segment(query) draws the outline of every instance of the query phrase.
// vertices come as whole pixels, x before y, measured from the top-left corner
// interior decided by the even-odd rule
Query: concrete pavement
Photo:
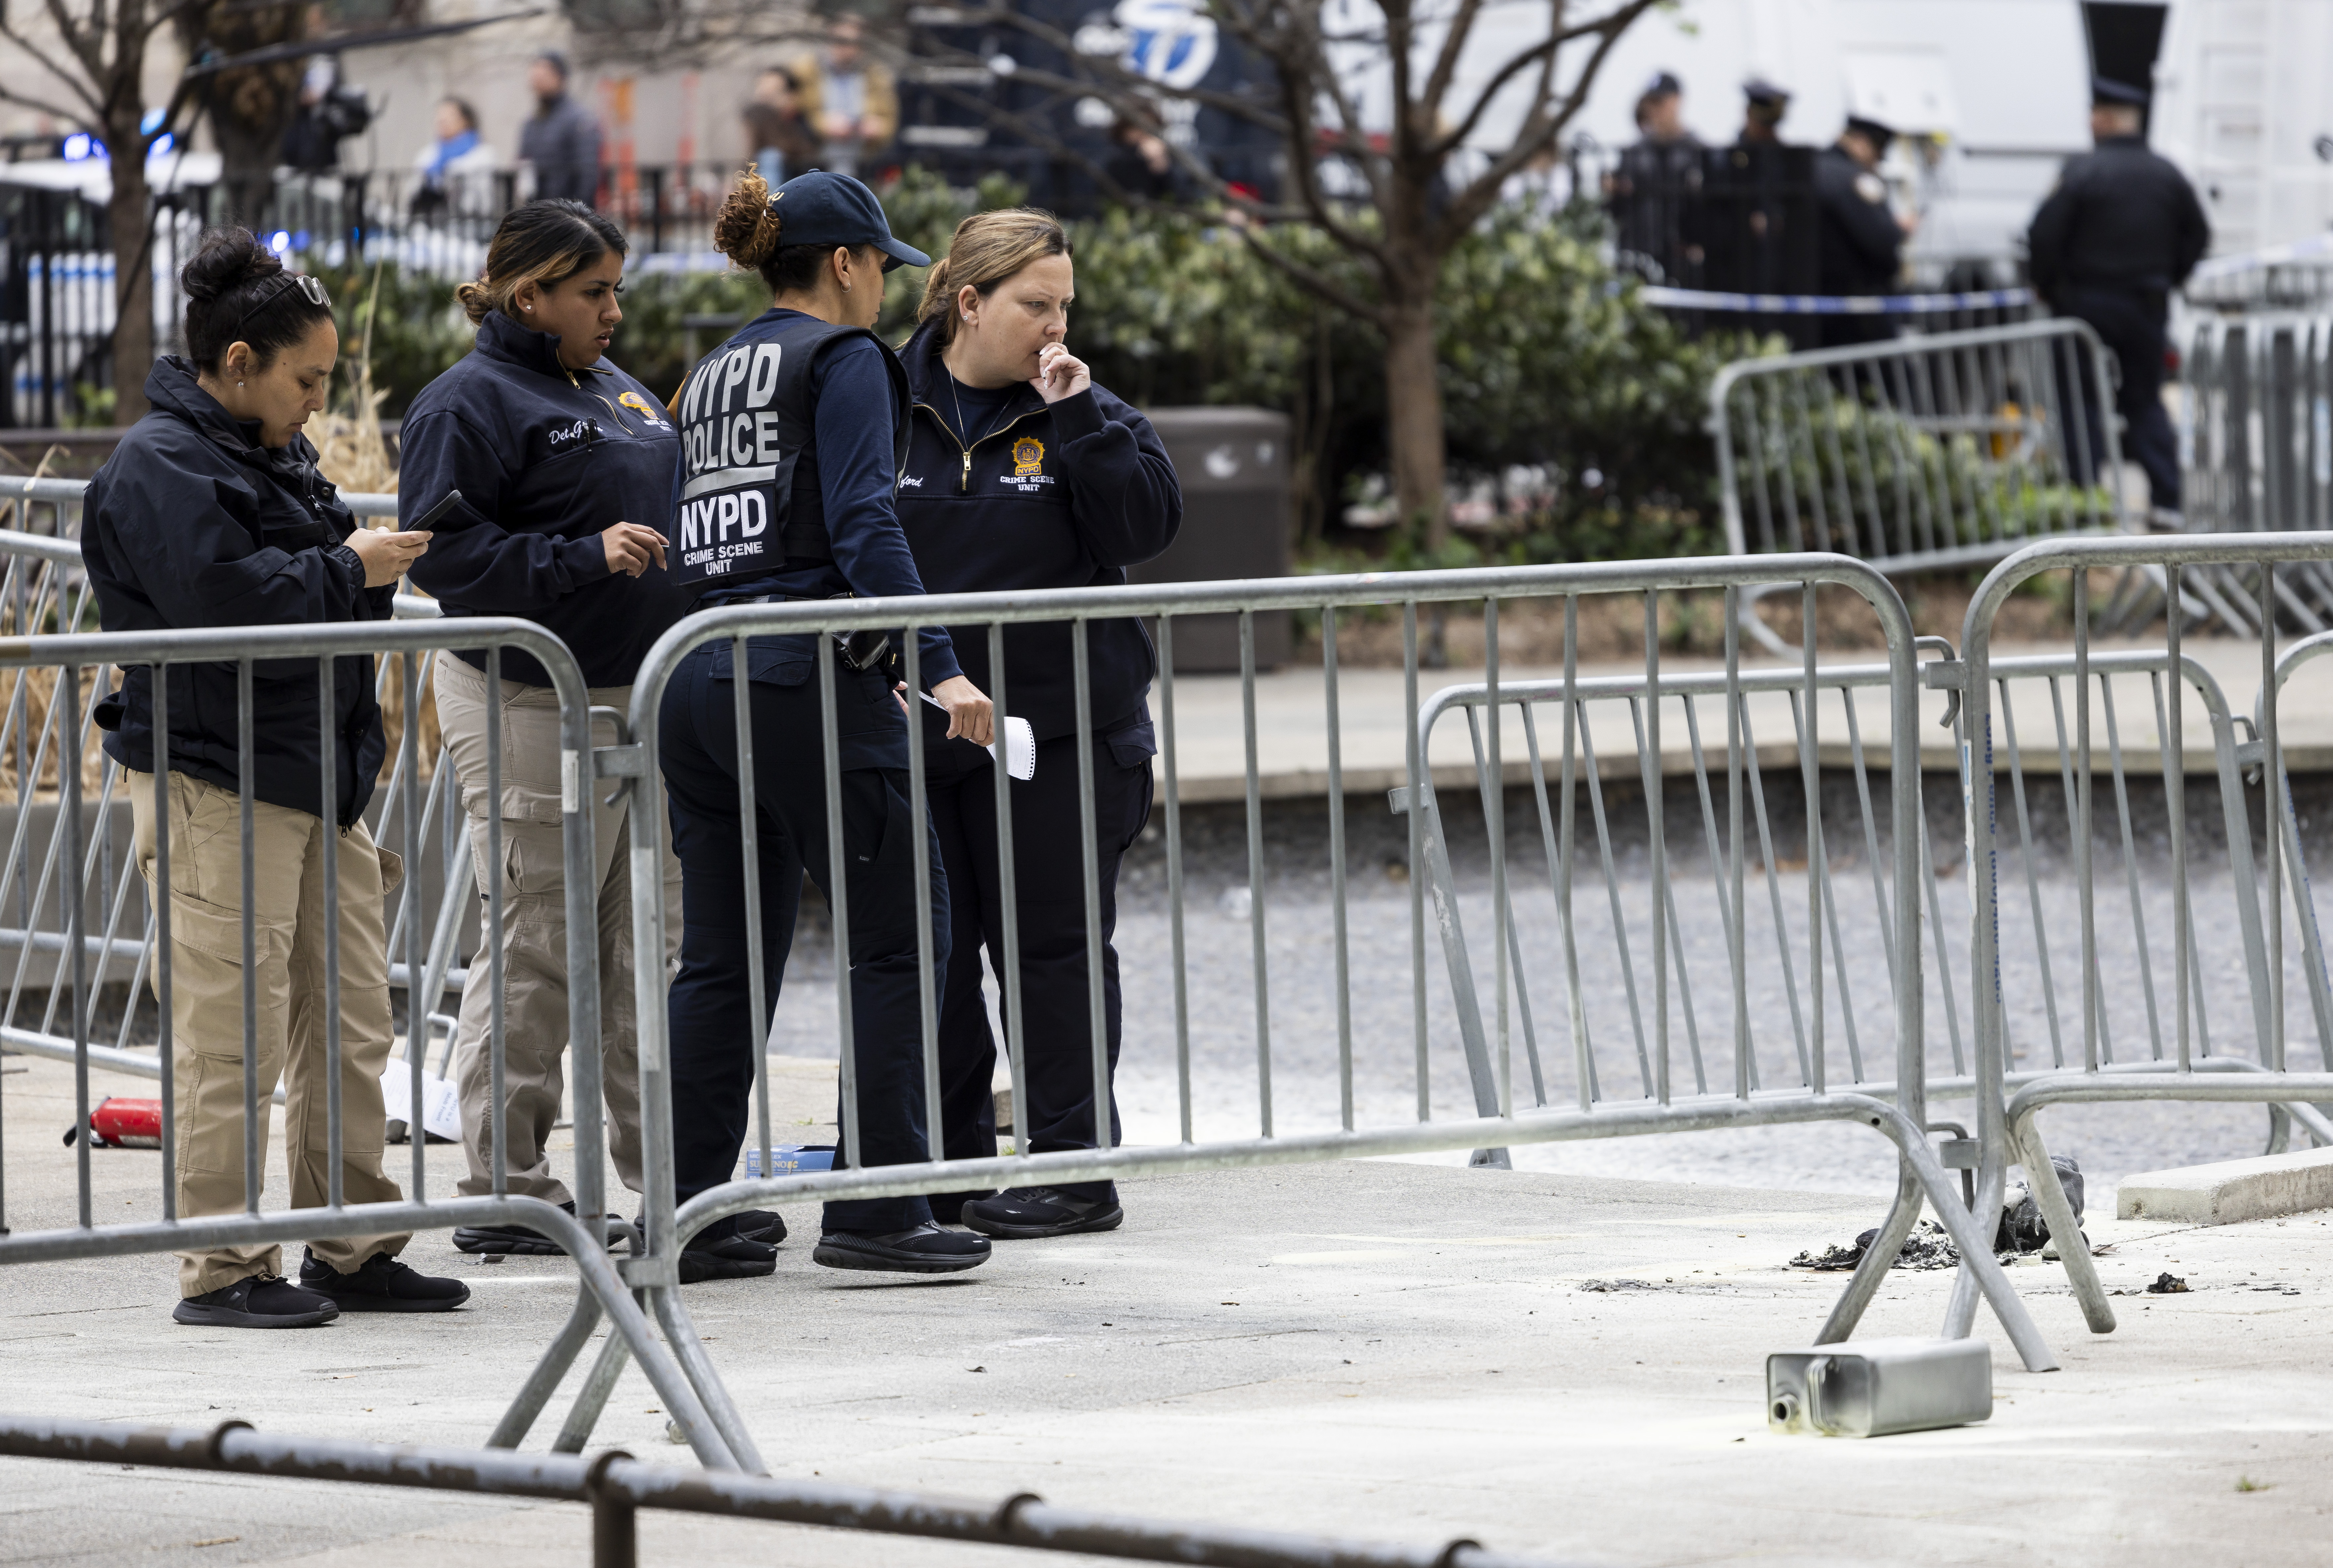
[[[939,1281],[835,1275],[809,1265],[804,1206],[773,1279],[691,1287],[688,1303],[767,1455],[782,1471],[997,1500],[1022,1489],[1078,1505],[1423,1543],[1459,1536],[1586,1563],[2317,1563],[2333,1493],[2333,1229],[2323,1214],[2205,1230],[2110,1220],[2111,1197],[2095,1192],[2089,1229],[2111,1287],[2180,1274],[2191,1294],[2117,1298],[2118,1332],[2088,1335],[2054,1265],[2013,1269],[2066,1370],[2026,1375],[1995,1332],[1997,1413],[1984,1426],[1863,1442],[1768,1436],[1762,1418],[1762,1356],[1808,1341],[1842,1279],[1788,1269],[1784,1260],[1877,1223],[1874,1198],[1369,1161],[1126,1183],[1127,1227],[1105,1236],[1005,1246],[985,1269]],[[558,1259],[486,1265],[454,1254],[441,1233],[418,1238],[408,1257],[474,1284],[468,1310],[432,1320],[351,1315],[321,1330],[247,1335],[174,1326],[169,1262],[155,1256],[0,1270],[6,1409],[158,1424],[247,1419],[264,1429],[390,1441],[475,1444],[568,1307],[571,1276]],[[43,1563],[573,1565],[589,1559],[582,1510],[499,1499],[0,1460],[0,1563]],[[994,1549],[643,1515],[643,1561],[914,1565],[1013,1562]],[[13,1057],[5,1081],[8,1223],[20,1228],[72,1223],[69,1069]],[[612,1399],[597,1441],[678,1464],[658,1400],[634,1369]],[[1885,1285],[1867,1332],[1934,1332],[1950,1278],[1898,1272]],[[93,1157],[100,1219],[153,1212],[154,1155],[108,1150]],[[773,1073],[782,1127],[817,1131],[826,1080],[805,1065]],[[450,1183],[453,1150],[437,1148],[431,1169]]]

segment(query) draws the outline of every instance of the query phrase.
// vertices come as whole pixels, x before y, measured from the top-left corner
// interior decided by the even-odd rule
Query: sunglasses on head
[[[230,342],[239,340],[244,326],[250,319],[272,306],[296,286],[312,304],[330,307],[329,294],[321,281],[310,275],[286,272],[283,274],[275,288],[241,313],[228,339]]]

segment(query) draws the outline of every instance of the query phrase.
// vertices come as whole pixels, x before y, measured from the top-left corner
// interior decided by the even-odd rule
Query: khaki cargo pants
[[[569,1027],[560,714],[555,690],[503,679],[499,695],[502,711],[503,967],[506,1191],[566,1204],[572,1195],[550,1171],[544,1149],[562,1111]],[[628,804],[604,805],[605,784],[593,792],[603,1088],[610,1153],[626,1188],[641,1190],[641,1155]],[[454,1055],[467,1171],[458,1188],[466,1197],[492,1192],[491,954],[482,946],[468,962]],[[488,880],[487,719],[485,674],[451,654],[441,654],[434,663],[437,712],[470,820],[483,920]],[[652,786],[664,855],[668,964],[679,939],[680,873],[658,790]],[[630,688],[590,688],[592,706],[628,709]],[[614,745],[612,726],[594,726],[594,745]]]
[[[400,858],[376,846],[362,822],[339,832],[304,811],[254,803],[252,922],[255,964],[256,1115],[264,1150],[277,1083],[288,1076],[285,1139],[292,1208],[324,1207],[329,1196],[325,1016],[324,855],[338,854],[343,1199],[350,1204],[399,1201],[401,1189],[383,1173],[385,1111],[380,1079],[392,1048],[383,899],[402,878]],[[173,771],[168,777],[171,1008],[175,1086],[177,1207],[180,1217],[237,1213],[245,1208],[244,992],[240,806],[237,793]],[[281,1248],[274,1243],[178,1253],[181,1295],[202,1295],[257,1274],[283,1274]],[[138,865],[154,893],[156,832],[153,776],[128,771]],[[311,1243],[311,1251],[331,1268],[350,1273],[375,1254],[398,1255],[409,1235],[350,1236]]]

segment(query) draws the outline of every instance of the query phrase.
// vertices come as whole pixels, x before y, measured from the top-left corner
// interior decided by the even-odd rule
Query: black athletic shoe
[[[965,1205],[962,1222],[974,1231],[1000,1239],[1036,1239],[1113,1229],[1122,1224],[1123,1211],[1114,1196],[1097,1199],[1079,1199],[1051,1187],[1009,1189],[993,1198]]]
[[[341,1309],[331,1297],[273,1275],[258,1275],[197,1296],[181,1299],[172,1314],[177,1323],[197,1326],[243,1328],[293,1328],[322,1324],[334,1319]]]
[[[961,1213],[966,1204],[996,1197],[994,1189],[977,1189],[929,1195],[927,1201],[935,1222],[943,1225],[956,1225],[962,1223]]]
[[[960,1272],[987,1262],[992,1250],[987,1240],[928,1223],[911,1229],[883,1234],[835,1230],[825,1231],[812,1255],[814,1262],[832,1268],[925,1274]]]
[[[453,1245],[459,1251],[471,1254],[514,1255],[564,1255],[565,1249],[560,1243],[528,1227],[512,1224],[456,1228],[452,1235]],[[624,1244],[620,1231],[610,1235],[609,1246],[612,1248]],[[576,1206],[571,1201],[558,1206],[571,1217],[576,1214]]]
[[[750,1210],[734,1217],[734,1235],[774,1247],[783,1243],[788,1234],[786,1226],[781,1216],[772,1211]]]
[[[341,1309],[354,1312],[426,1313],[451,1311],[469,1300],[469,1288],[456,1279],[425,1276],[387,1254],[375,1254],[351,1273],[341,1274],[305,1252],[301,1270],[301,1286],[332,1300]]]
[[[737,1234],[713,1239],[700,1235],[682,1248],[678,1262],[679,1279],[685,1284],[721,1279],[760,1277],[773,1275],[776,1263],[774,1246]]]

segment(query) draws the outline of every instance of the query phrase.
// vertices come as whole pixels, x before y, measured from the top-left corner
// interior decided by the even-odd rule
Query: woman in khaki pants
[[[239,742],[240,678],[234,663],[168,666],[168,826],[156,819],[152,670],[133,668],[97,711],[108,754],[129,772],[137,855],[152,892],[168,897],[178,1213],[181,1218],[239,1212],[245,1205],[245,1054],[250,1028],[257,1144],[264,1148],[274,1086],[288,1078],[284,1142],[294,1209],[330,1202],[323,876],[329,856],[337,873],[342,1198],[352,1204],[398,1201],[400,1190],[383,1172],[383,1073],[392,1046],[383,902],[402,874],[397,857],[375,847],[362,819],[386,750],[370,657],[336,659],[333,712],[321,713],[315,660],[257,661],[251,671],[249,764]],[[151,407],[93,479],[87,498],[83,554],[107,631],[386,620],[394,585],[430,537],[357,529],[299,428],[322,406],[339,344],[323,285],[289,271],[245,230],[208,233],[182,274],[188,356],[158,359],[144,388]],[[310,1245],[296,1285],[280,1277],[280,1247],[252,1244],[180,1253],[178,1322],[205,1327],[292,1327],[327,1322],[341,1311],[443,1312],[468,1298],[459,1281],[423,1277],[398,1260],[406,1235],[339,1237]],[[254,954],[253,1016],[245,1018],[245,921]],[[156,888],[158,840],[168,831],[168,887]],[[242,832],[241,788],[253,793],[251,842]],[[322,773],[335,773],[331,820],[324,819]]]
[[[617,297],[627,249],[620,229],[591,208],[570,200],[535,200],[513,211],[496,230],[483,278],[460,291],[477,332],[475,351],[431,383],[411,404],[401,428],[400,507],[415,517],[457,491],[461,501],[438,523],[427,570],[413,579],[453,616],[517,616],[545,625],[574,651],[595,706],[626,710],[641,657],[686,606],[665,575],[665,519],[670,515],[678,438],[649,391],[602,357],[622,314]],[[503,1115],[507,1191],[573,1207],[569,1188],[550,1170],[544,1149],[562,1111],[568,1013],[560,708],[547,672],[530,658],[505,651],[500,668],[499,717],[490,711],[483,654],[440,658],[434,676],[440,723],[468,812],[482,901],[494,872],[487,861],[489,813],[500,813],[504,924],[500,947],[504,1035],[504,1104],[494,1105],[489,1047],[494,996],[492,954],[470,959],[454,1053],[467,1162],[464,1195],[492,1190],[492,1118]],[[642,1179],[627,807],[594,803],[603,1082],[612,1157],[624,1185],[638,1192]],[[523,1227],[457,1229],[456,1246],[485,1254],[557,1252],[558,1245]],[[503,752],[500,800],[488,799],[487,743],[498,721]],[[667,907],[677,909],[680,871],[666,851]],[[613,745],[611,726],[599,726],[595,744]]]

